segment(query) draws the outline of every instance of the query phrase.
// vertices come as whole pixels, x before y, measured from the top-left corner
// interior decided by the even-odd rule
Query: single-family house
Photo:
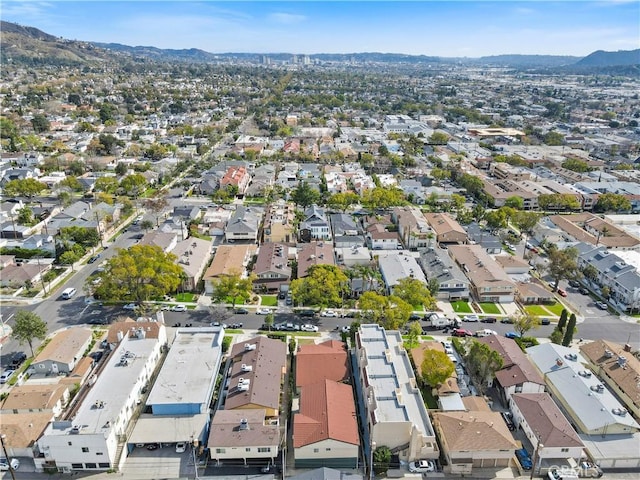
[[[401,279],[408,278],[416,279],[426,284],[427,280],[421,268],[415,258],[405,251],[400,251],[396,252],[389,252],[389,255],[382,255],[378,257],[378,267],[382,276],[387,293],[391,293],[394,287],[398,284]]]
[[[295,215],[295,210],[294,205],[283,200],[280,200],[270,205],[269,209],[266,213],[262,233],[263,237],[262,242],[289,243],[295,241],[295,229],[294,225]]]
[[[453,244],[464,244],[468,242],[468,238],[467,233],[463,227],[447,213],[426,212],[424,215],[429,225],[435,233],[438,244],[444,244],[448,245]]]
[[[33,375],[51,375],[68,374],[72,372],[78,361],[82,358],[92,339],[92,331],[86,328],[79,327],[75,328],[71,328],[57,332],[34,359],[29,368]]]
[[[205,287],[205,291],[209,296],[213,293],[215,284],[221,276],[236,274],[246,277],[246,268],[255,253],[256,249],[256,245],[220,245],[215,250],[214,257],[210,265],[205,272],[203,276]]]
[[[304,219],[300,224],[299,228],[301,241],[309,242],[314,239],[319,240],[330,240],[332,237],[330,224],[324,210],[316,205],[310,205],[304,212]]]
[[[335,265],[334,251],[332,246],[330,243],[321,241],[314,241],[309,243],[300,244],[298,254],[298,278],[303,278],[307,276],[309,268],[315,265]]]
[[[398,233],[405,248],[411,250],[430,247],[436,242],[436,235],[424,216],[421,210],[416,207],[407,207],[395,207],[392,211],[391,218],[398,227]]]
[[[398,232],[393,231],[393,232],[388,231],[384,225],[378,223],[374,223],[367,227],[365,236],[369,247],[372,250],[396,250],[402,246]]]
[[[291,276],[291,268],[288,264],[288,246],[280,243],[265,242],[259,247],[256,261],[254,265],[253,270],[257,278],[254,283],[254,288],[258,290],[271,292],[278,291],[281,285],[289,283]]]
[[[469,297],[470,282],[456,263],[451,259],[446,250],[438,248],[429,248],[421,251],[418,261],[424,272],[428,282],[437,282],[438,286],[437,298],[444,300],[467,300]]]
[[[254,207],[237,206],[236,210],[228,222],[225,231],[225,237],[228,242],[243,241],[250,241],[254,242],[257,240],[259,228],[262,220],[262,210]]]

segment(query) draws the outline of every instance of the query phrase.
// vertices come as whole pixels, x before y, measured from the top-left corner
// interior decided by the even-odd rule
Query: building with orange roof
[[[251,178],[246,168],[242,166],[230,166],[223,177],[220,181],[220,189],[224,188],[228,186],[237,186],[239,194],[244,194],[249,183]]]
[[[344,342],[331,340],[318,344],[300,346],[296,356],[296,386],[300,395],[294,402],[293,438],[295,463],[296,468],[330,467],[339,468],[357,468],[360,442],[353,389],[348,382],[350,378],[347,353]]]

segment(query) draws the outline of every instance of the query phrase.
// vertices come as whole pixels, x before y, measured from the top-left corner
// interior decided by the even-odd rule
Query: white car
[[[135,310],[137,307],[138,306],[134,303],[130,303],[128,304],[127,304],[122,307],[124,311],[125,310]]]
[[[317,326],[309,324],[306,324],[301,326],[301,331],[312,332],[318,332],[318,330],[319,330]]]
[[[176,442],[175,452],[178,453],[184,453],[186,450],[186,443],[184,442],[178,442],[177,444]]]
[[[256,314],[261,315],[267,315],[273,312],[268,308],[260,308],[256,310]]]
[[[431,460],[421,460],[414,462],[410,462],[409,467],[410,472],[415,473],[419,473],[436,472],[436,467],[435,462]]]
[[[476,315],[466,315],[463,319],[464,322],[479,322],[479,317]]]
[[[9,469],[9,464],[6,459],[7,458],[4,458],[0,459],[0,471],[8,471]],[[12,458],[10,462],[11,463],[11,467],[14,471],[15,470],[19,469],[20,463],[18,459],[14,458]]]
[[[324,310],[321,314],[322,317],[338,317],[338,313],[332,310]]]
[[[180,304],[178,305],[174,305],[171,309],[171,311],[176,312],[185,312],[187,311],[187,307],[184,305]]]

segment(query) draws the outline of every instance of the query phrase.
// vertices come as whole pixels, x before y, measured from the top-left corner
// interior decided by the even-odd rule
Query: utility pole
[[[9,471],[12,478],[12,480],[16,480],[15,473],[15,472],[11,463],[11,459],[8,454],[6,448],[5,442],[6,434],[1,434],[0,436],[0,440],[2,447],[8,466]]]

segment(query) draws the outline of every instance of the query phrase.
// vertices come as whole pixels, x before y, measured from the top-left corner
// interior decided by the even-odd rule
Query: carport
[[[174,444],[178,442],[185,442],[196,446],[201,445],[208,434],[209,418],[209,413],[204,414],[175,416],[156,416],[148,414],[141,415],[128,441],[128,451],[130,452],[136,444],[148,444],[153,443],[170,444]]]

